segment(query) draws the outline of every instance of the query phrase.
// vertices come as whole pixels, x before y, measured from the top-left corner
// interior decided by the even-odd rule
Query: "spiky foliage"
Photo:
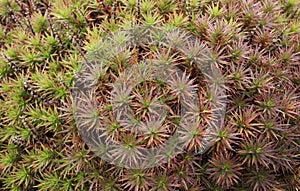
[[[242,168],[241,169],[241,164],[236,162],[234,158],[229,154],[226,153],[225,157],[223,154],[216,156],[210,161],[211,165],[211,166],[208,170],[213,181],[218,185],[224,187],[229,188],[233,185],[239,182],[240,177]]]
[[[0,0],[0,186],[2,190],[184,190],[255,190],[259,191],[276,190],[299,190],[300,181],[299,177],[300,95],[300,4],[298,0],[225,0],[209,1],[135,0],[96,0],[88,1],[62,0],[40,1]],[[113,149],[115,161],[131,161],[140,160],[142,156],[138,148],[154,148],[164,144],[177,131],[183,141],[183,150],[175,157],[160,165],[149,169],[127,169],[110,164],[99,157],[83,141],[73,117],[75,113],[71,97],[76,76],[87,61],[100,52],[109,55],[114,51],[111,47],[105,47],[101,41],[116,31],[129,28],[138,24],[149,26],[158,25],[175,26],[189,31],[194,35],[197,46],[189,46],[186,54],[179,53],[176,49],[152,45],[137,46],[120,52],[106,62],[103,68],[95,66],[87,80],[95,79],[97,108],[91,111],[92,103],[86,104],[82,116],[89,127],[101,120],[100,129],[107,139],[121,143],[125,147]],[[224,121],[219,128],[212,128],[210,134],[211,148],[202,154],[194,154],[203,149],[204,135],[209,123],[215,120],[213,113],[214,95],[208,91],[206,78],[195,65],[193,58],[205,48],[210,49],[212,63],[220,69],[225,79],[225,88],[228,100]],[[127,88],[113,92],[115,82],[129,68],[148,59],[160,64],[168,64],[181,68],[183,75],[166,79],[166,83],[159,80],[144,81],[138,84],[129,93]],[[112,110],[127,103],[134,114],[134,120],[120,120],[122,113],[113,113]],[[182,110],[180,103],[184,103],[191,109],[187,119],[193,119],[193,124],[186,120],[181,123],[180,115]],[[182,34],[175,33],[169,36],[174,47],[182,42]],[[190,96],[198,97],[198,104],[185,103]],[[120,36],[115,38],[121,43],[125,40]],[[114,104],[110,103],[111,97],[115,98]],[[197,90],[195,94],[191,94],[191,90]]]

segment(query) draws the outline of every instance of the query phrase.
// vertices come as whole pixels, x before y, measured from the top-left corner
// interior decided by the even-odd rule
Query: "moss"
[[[0,184],[3,190],[210,190],[296,190],[300,184],[297,169],[299,165],[300,75],[299,0],[272,0],[256,1],[252,0],[184,1],[160,0],[93,0],[89,1],[63,0],[37,1],[0,0]],[[140,160],[139,146],[149,149],[163,145],[176,132],[182,137],[184,150],[173,158],[171,149],[163,153],[171,159],[153,168],[143,169],[127,169],[100,158],[84,140],[93,138],[83,134],[76,117],[78,113],[73,95],[75,82],[88,64],[92,66],[92,74],[83,79],[94,82],[97,107],[91,110],[91,102],[86,102],[82,118],[91,126],[100,121],[99,130],[110,140],[126,145],[114,150],[113,160],[123,163]],[[166,26],[163,30],[168,31],[174,26],[189,32],[195,36],[184,49],[186,56],[174,48],[185,42],[181,33],[172,33],[168,37],[174,47],[170,49],[159,44],[153,44],[131,47],[116,54],[116,47],[127,42],[124,34],[113,36],[118,31],[130,29],[138,25],[146,25],[149,29],[154,26]],[[138,70],[131,76],[123,76],[127,68],[143,63],[141,70],[151,65],[149,59],[159,66],[172,65],[183,71],[181,77],[155,80],[143,80],[130,89],[122,89],[118,79],[136,78]],[[220,116],[214,116],[213,104],[225,104],[216,98],[216,93],[208,91],[208,78],[212,79],[212,85],[221,85],[226,91],[226,118],[220,127],[214,127],[209,137],[205,137],[205,131],[212,120],[218,120]],[[207,50],[213,54],[208,58],[220,71],[226,80],[223,85],[219,76],[204,76],[194,63],[197,55],[203,55]],[[134,119],[130,120],[114,113],[117,107],[126,104],[133,112]],[[183,102],[191,95],[198,98],[197,104]],[[203,140],[210,140],[207,152],[196,153],[203,150]],[[98,153],[111,154],[101,144]],[[99,67],[98,58],[108,58],[111,54],[115,57],[105,60]],[[160,33],[151,37],[162,40],[167,37]],[[105,42],[107,38],[114,38],[113,46]],[[186,103],[190,113],[182,117]],[[206,60],[201,61],[203,68],[208,70]],[[174,72],[166,69],[156,73]],[[160,109],[157,117],[153,109]],[[194,124],[185,119],[196,119]],[[155,156],[148,161],[157,161]],[[142,40],[147,35],[139,35]],[[195,88],[198,93],[191,93]]]

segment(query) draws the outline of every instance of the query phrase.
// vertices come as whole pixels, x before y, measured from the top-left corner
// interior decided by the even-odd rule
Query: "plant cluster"
[[[0,189],[5,190],[130,190],[138,191],[177,190],[255,190],[259,191],[276,190],[300,190],[300,58],[300,2],[296,0],[207,0],[203,1],[191,0],[118,0],[48,0],[0,0],[0,184]],[[183,123],[183,129],[177,131],[184,140],[184,150],[167,162],[154,167],[143,169],[129,169],[114,165],[102,159],[86,144],[74,119],[76,112],[72,95],[77,77],[87,63],[96,58],[98,52],[110,53],[110,49],[104,46],[102,40],[118,31],[132,28],[136,25],[177,27],[190,32],[197,38],[198,46],[188,48],[188,54],[183,54],[174,49],[153,45],[135,46],[120,52],[105,63],[104,67],[92,69],[93,73],[86,78],[95,80],[97,110],[90,110],[87,103],[84,117],[91,119],[85,125],[92,125],[100,119],[99,129],[112,141],[119,142],[127,149],[116,149],[118,153],[125,156],[131,154],[135,147],[154,148],[163,144],[175,133],[180,122],[182,95],[189,96],[192,89],[197,89],[198,104],[187,105],[192,111],[192,119],[197,119],[195,123]],[[207,89],[207,79],[211,79],[216,83],[220,80],[213,76],[204,76],[196,66],[192,57],[207,48],[211,53],[210,60],[222,73],[227,101],[224,122],[210,133],[210,148],[205,152],[197,152],[203,149],[204,134],[210,122],[216,120],[213,116],[214,95]],[[131,92],[121,88],[114,91],[116,82],[128,68],[148,59],[154,60],[157,65],[169,64],[177,67],[184,72],[180,77],[167,79],[168,84],[158,80],[146,80],[134,86]],[[112,111],[125,103],[131,108],[136,121],[120,121]],[[163,121],[151,117],[163,104],[166,117]],[[181,33],[175,33],[168,38],[175,44],[180,41]],[[129,155],[133,158],[116,158],[116,160],[135,160],[138,155]],[[122,44],[123,37],[114,36]],[[115,100],[114,105],[110,101],[111,97]]]

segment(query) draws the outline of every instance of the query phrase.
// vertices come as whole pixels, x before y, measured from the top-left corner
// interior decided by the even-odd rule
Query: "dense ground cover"
[[[277,1],[273,0],[223,0],[213,1],[149,0],[107,1],[61,0],[42,1],[34,0],[0,0],[0,181],[0,189],[6,190],[184,190],[300,190],[299,146],[300,126],[300,4],[298,0]],[[90,150],[82,139],[74,120],[71,94],[74,80],[85,60],[85,53],[98,51],[101,47],[99,41],[107,35],[137,25],[175,26],[188,31],[200,39],[201,46],[210,49],[212,62],[220,69],[224,78],[227,97],[227,104],[224,124],[211,133],[212,147],[201,155],[194,152],[202,148],[203,133],[209,121],[213,120],[210,102],[213,98],[204,87],[206,82],[201,73],[187,56],[165,48],[146,46],[129,49],[110,60],[98,76],[97,100],[103,109],[98,113],[105,121],[104,125],[110,138],[132,146],[138,143],[149,149],[165,142],[176,129],[181,107],[177,107],[180,93],[191,88],[197,88],[199,97],[198,126],[185,126],[186,150],[167,163],[151,168],[134,170],[115,166],[103,160]],[[113,117],[109,100],[111,86],[128,66],[132,66],[142,59],[153,59],[174,64],[184,71],[187,77],[180,81],[173,80],[169,88],[157,82],[147,81],[135,86],[130,103],[137,119],[145,123],[149,121],[149,108],[152,102],[159,100],[167,105],[169,117],[163,125],[144,129],[144,134],[133,138]],[[175,42],[178,36],[173,36]]]

